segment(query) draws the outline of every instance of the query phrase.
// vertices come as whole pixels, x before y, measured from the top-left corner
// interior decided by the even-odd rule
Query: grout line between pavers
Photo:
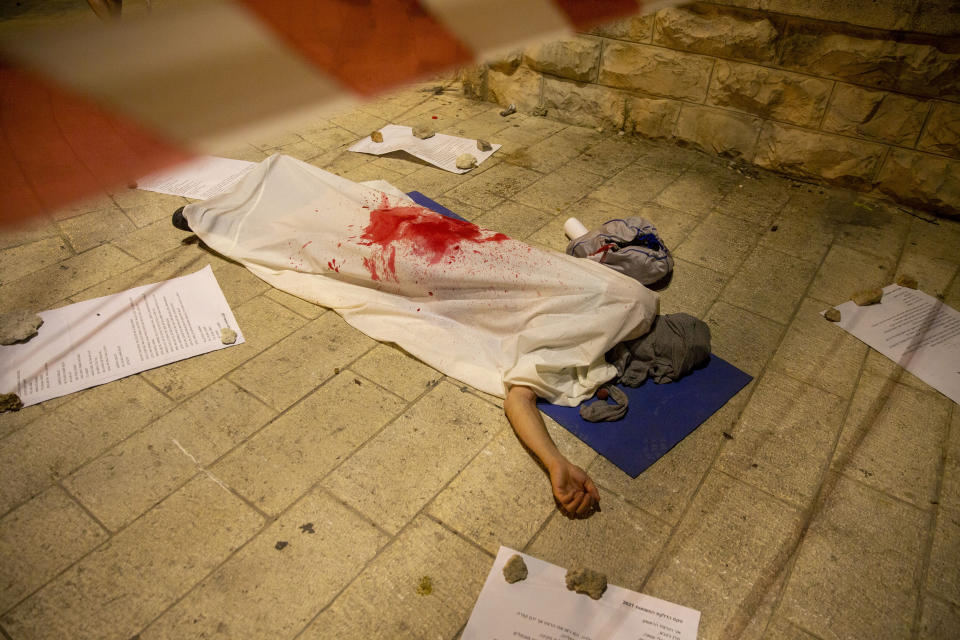
[[[416,520],[419,515],[430,519],[480,550],[489,557],[493,555],[463,534],[430,514],[428,508],[440,493],[444,491],[477,456],[496,438],[500,431],[494,432],[488,440],[479,448],[477,453],[454,475],[394,534],[383,529],[365,514],[335,494],[322,483],[357,452],[408,411],[442,382],[449,379],[443,375],[434,384],[428,387],[416,398],[408,402],[407,406],[375,433],[357,447],[338,464],[316,481],[306,495],[316,490],[322,490],[383,533],[389,541],[375,553],[358,573],[316,614],[296,636],[297,638],[351,585],[391,546],[396,543],[402,535]],[[488,399],[472,394],[479,399],[489,403]]]
[[[922,616],[924,600],[924,594],[929,574],[933,546],[935,541],[938,520],[945,515],[941,506],[941,502],[943,483],[943,477],[949,450],[953,428],[953,417],[960,414],[957,403],[952,403],[950,411],[947,416],[947,428],[940,447],[941,454],[938,466],[931,512],[928,518],[928,526],[927,535],[921,550],[920,563],[917,582],[918,592],[912,627],[912,637],[917,638],[921,631]]]
[[[131,526],[196,478],[202,473],[211,474],[198,465],[198,471],[186,479],[131,520],[112,532],[68,491],[64,488],[60,482],[54,483],[59,486],[87,512],[96,522],[108,532],[108,537],[101,543],[93,547],[24,598],[17,602],[11,609],[19,605],[25,600],[51,583],[73,566],[92,554],[95,550],[108,543],[116,536]],[[230,380],[225,380],[226,374],[213,382],[208,387],[222,380],[239,389],[264,406],[276,414],[248,436],[226,451],[207,466],[213,466],[245,444],[275,421],[337,376],[332,376],[299,399],[281,412],[278,412],[258,398]],[[102,457],[105,453],[147,429],[165,416],[177,410],[184,402],[172,401],[170,410],[159,415],[152,421],[140,429],[119,441],[73,470],[67,475],[72,475]],[[236,490],[232,488],[227,488],[229,493],[251,508],[256,513],[262,517],[267,526],[280,517],[279,515],[275,517],[265,512]],[[47,485],[42,490],[31,496],[0,517],[1,519],[19,507],[33,499],[52,485]],[[347,368],[375,348],[378,343],[375,344],[344,367]],[[288,508],[279,513],[284,513],[291,507],[312,491],[313,487],[308,491],[295,499]],[[235,555],[246,543],[243,544],[224,560],[224,562]],[[263,528],[251,536],[250,541],[262,533]],[[363,446],[366,442],[358,446],[356,450]],[[371,384],[377,384],[371,380]]]
[[[225,558],[195,582],[191,586],[159,613],[143,625],[138,633],[134,635],[135,639],[144,631],[186,599],[225,565],[240,554],[243,550],[273,525],[283,514],[265,519],[257,531],[231,552],[227,554]],[[306,497],[305,494],[290,504],[284,513]],[[191,479],[199,477],[202,473],[198,472]]]
[[[835,466],[838,470],[834,471],[834,460],[851,410],[865,370],[866,361],[870,352],[869,347],[861,360],[856,382],[838,422],[838,426],[833,444],[821,467],[820,480],[813,495],[808,504],[802,511],[802,521],[795,540],[775,576],[784,571],[782,587],[773,604],[771,617],[764,626],[764,632],[768,627],[780,606],[789,584],[793,569],[802,551],[809,529],[822,511],[840,478],[856,481],[844,475],[842,471],[845,464]],[[844,457],[848,457],[860,446],[858,442],[848,448],[850,453]],[[805,299],[813,285],[814,277],[803,295]],[[831,249],[839,234],[835,229],[833,240],[830,244]],[[829,248],[821,260],[820,269],[829,253]],[[900,260],[906,248],[905,242],[900,249]],[[870,487],[872,489],[892,499],[886,492]],[[873,413],[872,423],[880,409],[879,405]],[[903,370],[896,372],[895,380],[899,380]],[[799,309],[799,304],[790,323],[792,324]],[[870,425],[860,438],[861,443]],[[882,394],[885,399],[890,394]],[[773,586],[775,579],[768,586]]]
[[[344,584],[315,615],[308,620],[303,627],[295,634],[294,638],[298,638],[355,583],[359,580],[362,575],[390,548],[397,544],[404,533],[413,526],[420,512],[419,511],[398,530],[396,534],[391,534],[382,529],[364,514],[334,494],[325,487],[317,487],[333,499],[347,508],[375,527],[386,536],[387,540],[353,577]],[[428,519],[479,549],[486,556],[494,557],[488,552],[456,531],[451,529],[438,520],[426,514],[422,514]]]
[[[62,481],[58,481],[43,489],[46,491],[55,486],[60,488],[68,497],[72,501],[95,523],[107,534],[104,540],[90,548],[90,549],[58,571],[48,580],[29,592],[4,610],[0,611],[0,614],[5,614],[11,612],[43,589],[97,549],[108,543],[114,534],[99,519],[69,491],[63,486]],[[0,624],[0,630],[2,630],[2,624]]]
[[[722,453],[725,444],[722,440],[714,454],[713,458],[706,468],[678,516],[675,524],[671,526],[670,532],[660,552],[653,561],[650,569],[641,581],[641,588],[645,587],[660,567],[666,560],[673,541],[708,477],[712,471],[716,470],[716,464]],[[730,429],[734,432],[742,419],[743,413],[752,399],[758,385],[750,385],[733,421],[734,426]],[[782,328],[776,346],[780,346],[802,303],[803,295],[795,306],[790,319]],[[721,288],[711,306],[704,315],[707,316],[720,300],[725,289],[734,278],[730,277]],[[775,355],[776,349],[767,358],[754,380],[760,380]],[[787,206],[788,200],[776,210],[775,215],[780,212]],[[760,241],[760,234],[750,251],[755,250]],[[815,278],[815,273],[807,285],[806,294]],[[827,255],[826,251],[821,258],[821,266]],[[700,225],[702,221],[690,231],[691,235]],[[708,214],[703,220],[708,219]]]
[[[264,518],[264,525],[205,575],[196,582],[179,598],[143,627],[144,630],[165,614],[194,591],[206,580],[228,562],[238,555],[240,551],[261,535],[272,525],[308,496],[317,491],[321,491],[375,528],[389,540],[376,552],[364,566],[317,614],[306,626],[297,633],[298,637],[320,613],[330,606],[349,585],[353,583],[382,552],[386,548],[391,546],[403,529],[395,535],[390,534],[357,509],[334,494],[327,488],[321,485],[324,479],[332,473],[364,446],[406,412],[414,404],[437,385],[429,387],[412,402],[396,396],[408,403],[405,407],[366,440],[355,447],[353,451],[312,485],[308,490],[298,496],[275,516],[263,512],[235,490],[231,489],[232,493]],[[211,464],[215,464],[241,446],[281,416],[278,414],[253,433]],[[337,376],[333,375],[281,413],[286,413]],[[348,368],[358,360],[377,347],[379,343],[375,343],[365,352],[343,367]],[[186,484],[186,482],[157,503],[161,503]],[[137,520],[153,508],[153,506],[136,519]],[[188,482],[199,475],[199,473],[191,477]],[[379,387],[374,381],[369,382]],[[384,389],[394,395],[390,390]]]
[[[59,478],[52,486],[58,487],[94,522],[106,533],[108,539],[113,535],[112,531],[85,505],[63,484],[63,478]]]
[[[820,258],[819,262],[805,289],[799,300],[794,306],[793,312],[788,320],[783,326],[777,345],[777,349],[769,356],[755,379],[758,381],[762,379],[771,367],[777,351],[782,344],[784,339],[797,318],[804,299],[808,296],[811,288],[816,279],[816,275],[822,267],[829,253],[829,248]],[[767,590],[774,584],[777,575],[788,565],[790,565],[787,573],[784,578],[782,589],[785,590],[789,579],[792,567],[792,557],[795,557],[795,553],[787,557],[780,569],[774,574],[774,578],[768,583]],[[754,385],[744,403],[736,419],[734,430],[740,424],[744,411],[749,404],[759,384]],[[716,468],[717,461],[720,459],[725,443],[722,442],[718,448],[713,460],[710,464],[707,472],[701,480],[701,486],[703,481],[710,472]],[[844,415],[838,423],[834,446],[834,448],[842,432],[846,411]],[[831,449],[831,453],[827,458],[825,462],[825,466],[821,472],[821,478],[827,473],[829,473],[830,464],[833,454]],[[785,209],[790,202],[789,199],[775,212],[774,217]],[[801,543],[805,535],[805,529],[800,532],[797,542],[797,547]],[[846,401],[847,409],[849,409],[856,386],[854,390]],[[777,598],[773,608],[774,613],[778,607],[782,591]],[[836,239],[837,234],[835,229],[829,246],[832,246]],[[718,301],[722,296],[723,292],[729,284],[729,280],[723,288],[718,296]],[[811,504],[815,503],[817,495],[816,491],[811,499]],[[762,596],[760,596],[757,601],[762,603]],[[754,488],[753,484],[745,483]],[[701,488],[697,487],[697,494]],[[753,614],[757,613],[755,608]],[[760,246],[758,239],[757,246]],[[793,379],[793,376],[787,376]],[[752,619],[753,615],[749,617]]]
[[[497,555],[489,551],[465,534],[439,518],[431,514],[427,511],[425,505],[411,520],[411,522],[420,516],[433,522],[448,531],[456,537],[462,540],[472,547],[476,549],[489,558],[494,559]],[[443,490],[442,488],[434,497],[434,500]],[[459,474],[450,480],[456,479]],[[433,499],[431,500],[428,505],[432,503]]]

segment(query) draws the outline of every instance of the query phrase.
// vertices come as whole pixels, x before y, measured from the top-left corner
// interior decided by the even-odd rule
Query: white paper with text
[[[700,614],[695,610],[609,584],[600,600],[568,590],[565,583],[566,569],[521,553],[528,570],[528,578],[512,584],[506,582],[502,573],[503,566],[516,551],[501,546],[462,636],[464,640],[696,640]]]
[[[836,307],[841,313],[839,326],[901,366],[954,401],[960,404],[960,312],[924,292],[895,285],[885,286],[882,301],[878,304],[860,307],[850,300]]]
[[[178,165],[172,169],[149,175],[138,180],[137,185],[139,189],[203,200],[208,199],[232,187],[258,163],[212,156],[202,156],[191,161]]]
[[[456,160],[459,155],[466,153],[473,155],[479,165],[499,149],[502,145],[492,143],[490,151],[479,151],[476,140],[437,133],[430,138],[422,139],[412,136],[412,127],[396,125],[388,125],[379,130],[383,136],[383,142],[376,143],[368,136],[351,146],[349,151],[381,155],[401,150],[445,170],[459,174],[466,173],[470,169],[457,169]]]
[[[229,346],[222,343],[220,329],[226,327],[238,332],[235,344],[243,343],[243,336],[210,267],[209,265],[196,273],[39,313],[44,322],[36,336],[25,343],[0,347],[0,393],[16,392],[25,406],[102,384],[169,363]]]

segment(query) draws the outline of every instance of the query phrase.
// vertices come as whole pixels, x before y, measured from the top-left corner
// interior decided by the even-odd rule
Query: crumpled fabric
[[[596,263],[537,248],[469,223],[451,219],[414,204],[405,195],[358,184],[287,156],[275,155],[261,162],[230,190],[206,201],[187,205],[182,212],[192,230],[213,250],[240,263],[272,286],[337,311],[349,324],[376,340],[394,343],[440,372],[500,398],[511,385],[525,385],[550,403],[574,407],[617,374],[604,356],[616,343],[645,334],[657,313],[658,296],[636,281]]]
[[[608,355],[608,360],[616,366],[620,382],[627,386],[637,387],[648,378],[659,384],[675,381],[710,359],[710,333],[708,325],[699,319],[684,313],[657,316],[649,333],[639,338],[616,345]]]
[[[608,385],[604,387],[609,391],[609,398],[604,400],[599,399],[591,403],[582,403],[579,408],[579,414],[585,420],[593,422],[620,420],[627,412],[629,401],[627,394],[615,385]]]
[[[608,221],[598,228],[570,241],[566,249],[568,255],[595,261],[633,278],[645,285],[656,283],[664,278],[672,271],[674,262],[671,253],[662,240],[652,222],[640,217],[630,217],[623,219],[616,219]]]

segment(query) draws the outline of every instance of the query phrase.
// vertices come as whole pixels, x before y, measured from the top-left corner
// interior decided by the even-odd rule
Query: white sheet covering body
[[[525,384],[550,402],[574,407],[616,374],[603,356],[615,343],[646,333],[658,309],[658,296],[636,281],[596,263],[538,249],[489,230],[440,215],[412,203],[408,198],[352,182],[287,156],[275,155],[263,161],[229,192],[185,207],[184,214],[193,230],[210,248],[238,261],[274,287],[335,310],[353,326],[377,340],[394,343],[439,371],[488,393],[503,397],[506,386]]]

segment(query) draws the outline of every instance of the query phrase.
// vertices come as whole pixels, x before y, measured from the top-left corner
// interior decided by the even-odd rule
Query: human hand
[[[564,459],[554,464],[548,469],[555,498],[563,510],[569,515],[577,517],[587,517],[599,508],[599,492],[590,477],[579,467]]]

